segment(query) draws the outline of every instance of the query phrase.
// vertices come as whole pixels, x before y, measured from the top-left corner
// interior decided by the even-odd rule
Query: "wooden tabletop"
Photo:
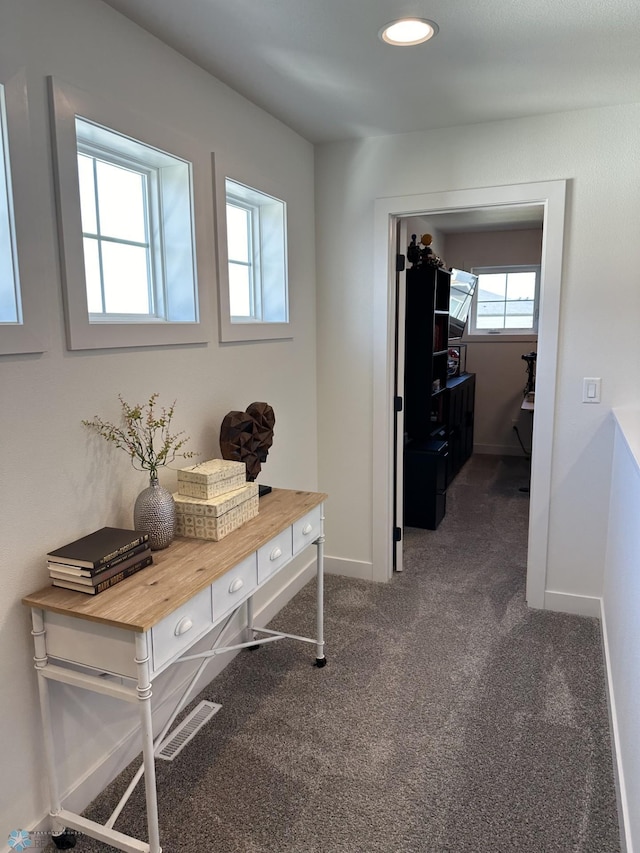
[[[153,552],[154,564],[95,596],[68,590],[50,585],[21,599],[25,605],[139,632],[148,630],[259,548],[325,500],[328,496],[321,493],[276,489],[260,499],[259,514],[218,542],[191,538],[177,537],[167,549]]]

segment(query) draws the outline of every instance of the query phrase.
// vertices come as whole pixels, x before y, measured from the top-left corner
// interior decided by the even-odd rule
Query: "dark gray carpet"
[[[330,576],[326,578],[327,667],[313,668],[313,648],[287,640],[239,657],[199,696],[223,703],[223,708],[173,763],[157,762],[164,853],[203,851],[230,853],[503,853],[614,853],[620,851],[599,626],[596,620],[526,609],[524,598],[528,496],[519,490],[528,476],[522,459],[474,456],[449,489],[447,515],[437,532],[405,528],[405,571],[386,586]],[[273,622],[289,632],[313,635],[314,582],[309,583]],[[143,789],[141,785],[116,825],[120,830],[145,837]],[[131,775],[127,770],[91,806],[86,815],[105,820]],[[86,853],[111,849],[84,837],[77,848]]]

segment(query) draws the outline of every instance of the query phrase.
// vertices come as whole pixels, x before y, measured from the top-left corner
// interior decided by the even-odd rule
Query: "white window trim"
[[[540,298],[541,264],[502,265],[498,264],[493,266],[472,267],[471,272],[475,275],[498,272],[536,271],[535,312],[535,329],[529,329],[476,329],[474,324],[479,288],[479,280],[474,292],[467,325],[468,331],[462,336],[465,341],[477,343],[489,343],[498,341],[505,342],[536,342],[538,338],[539,306]]]
[[[0,323],[0,356],[45,352],[48,347],[48,330],[49,302],[43,290],[43,271],[38,262],[41,252],[42,238],[28,203],[33,194],[28,182],[33,172],[33,160],[29,128],[29,115],[26,78],[24,70],[16,72],[0,60],[0,81],[3,85],[7,120],[6,135],[8,141],[10,172],[8,176],[11,194],[14,245],[17,258],[21,323]]]
[[[130,111],[111,101],[49,78],[53,127],[57,191],[58,218],[64,301],[68,348],[72,350],[114,348],[207,343],[211,338],[210,320],[211,310],[209,295],[215,284],[211,279],[214,262],[208,251],[213,225],[211,205],[206,189],[211,186],[211,159],[196,142],[168,127],[155,124],[142,114]],[[192,164],[192,174],[197,175],[192,181],[190,201],[197,249],[194,262],[197,283],[198,317],[196,321],[164,321],[112,322],[105,320],[90,323],[85,282],[83,242],[80,209],[77,161],[76,115],[161,151],[166,151]]]
[[[223,170],[222,165],[217,162],[215,172],[215,188],[217,219],[218,253],[218,269],[219,287],[218,291],[219,311],[219,334],[221,343],[261,341],[266,340],[286,340],[294,337],[295,329],[292,317],[292,297],[287,283],[287,322],[272,322],[259,320],[243,322],[232,322],[230,311],[226,213],[226,178],[248,187],[256,186],[255,182],[243,179],[235,175],[231,176]],[[284,247],[286,263],[288,268],[287,223],[285,216],[285,243]],[[277,192],[271,192],[263,186],[257,190],[277,200]]]

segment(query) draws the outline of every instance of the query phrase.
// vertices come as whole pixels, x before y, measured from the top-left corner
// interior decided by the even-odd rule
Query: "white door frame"
[[[397,218],[418,215],[426,216],[495,206],[540,204],[544,206],[538,351],[536,366],[536,405],[532,443],[532,461],[526,595],[529,606],[543,609],[546,579],[554,426],[566,180],[552,181],[382,198],[375,200],[373,308],[373,482],[372,533],[373,580],[386,581],[392,577],[393,466],[396,449],[393,445],[393,424],[395,288],[395,229]]]

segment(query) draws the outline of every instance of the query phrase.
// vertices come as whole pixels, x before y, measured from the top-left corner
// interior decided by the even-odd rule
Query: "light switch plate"
[[[601,403],[601,378],[591,377],[585,377],[583,380],[583,393],[582,402],[587,403]]]

